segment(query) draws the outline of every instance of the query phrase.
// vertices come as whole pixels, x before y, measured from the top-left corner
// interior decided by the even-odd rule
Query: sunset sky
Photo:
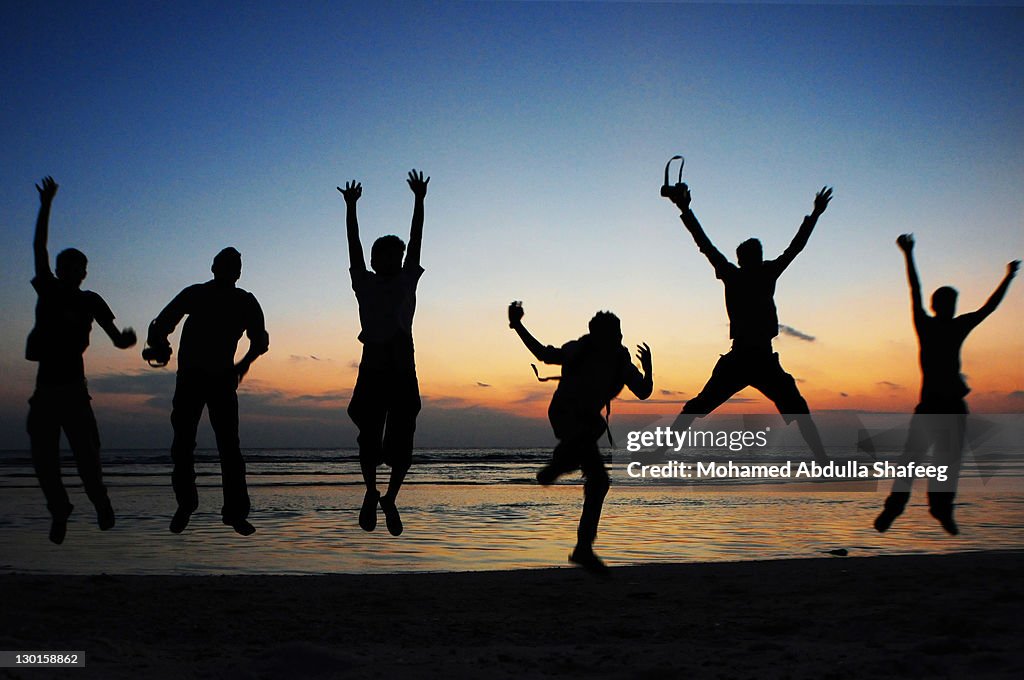
[[[780,335],[775,346],[814,410],[910,410],[919,390],[917,349],[897,234],[913,231],[925,294],[946,283],[959,288],[961,312],[983,305],[1013,259],[1024,256],[1024,8],[927,3],[915,6],[558,2],[4,3],[0,9],[0,135],[0,240],[7,265],[0,270],[0,448],[26,448],[23,424],[36,370],[22,355],[33,320],[31,238],[39,200],[32,184],[49,173],[61,184],[52,214],[50,253],[75,245],[90,257],[86,288],[100,292],[123,324],[140,332],[181,287],[208,279],[213,254],[231,244],[244,254],[241,286],[258,296],[267,317],[272,346],[243,383],[243,446],[355,446],[354,431],[345,413],[359,355],[357,307],[348,281],[343,201],[334,187],[354,178],[364,185],[359,205],[364,247],[386,232],[407,238],[413,200],[404,178],[411,167],[431,175],[415,326],[418,370],[425,404],[418,433],[420,444],[510,446],[551,441],[543,416],[554,384],[534,380],[530,356],[504,318],[509,300],[524,300],[526,325],[545,343],[560,344],[581,335],[595,310],[610,309],[621,317],[626,345],[647,341],[653,350],[656,394],[649,403],[623,402],[618,413],[671,414],[700,389],[729,340],[721,285],[658,190],[665,160],[683,153],[695,211],[715,245],[730,256],[745,237],[760,236],[769,258],[785,249],[822,185],[834,186],[835,197],[806,248],[779,282],[776,298],[781,322],[799,333]],[[146,368],[138,350],[117,351],[97,327],[85,361],[106,446],[167,446],[174,370]],[[1000,309],[969,338],[963,356],[973,412],[1024,412],[1024,281],[1016,281]],[[769,412],[771,405],[749,389],[726,409]]]

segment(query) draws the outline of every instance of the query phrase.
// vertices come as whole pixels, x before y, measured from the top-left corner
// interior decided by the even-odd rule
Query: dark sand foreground
[[[729,677],[1024,677],[1024,552],[924,556],[848,558],[614,568],[606,579],[572,569],[408,575],[266,576],[0,576],[0,650],[85,650],[88,667],[74,670],[0,670],[0,677],[137,678],[181,676],[218,678],[357,677],[497,678],[551,676],[632,678],[656,673],[672,676]]]

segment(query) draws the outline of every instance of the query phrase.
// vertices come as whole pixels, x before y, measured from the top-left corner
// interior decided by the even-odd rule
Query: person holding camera
[[[214,259],[211,269],[214,276],[212,280],[184,288],[150,324],[146,349],[142,357],[155,366],[166,365],[172,355],[168,338],[182,318],[187,316],[180,339],[177,377],[171,417],[174,434],[171,450],[173,463],[172,482],[178,506],[169,527],[172,533],[181,533],[187,526],[191,516],[198,506],[194,453],[198,424],[205,406],[215,434],[222,471],[223,495],[222,521],[241,535],[252,535],[256,530],[247,520],[251,507],[246,485],[245,464],[240,451],[237,388],[254,361],[269,349],[269,340],[261,307],[253,294],[235,286],[242,269],[241,254],[230,246],[219,252]],[[249,338],[249,350],[239,362],[233,362],[237,345],[243,333]]]

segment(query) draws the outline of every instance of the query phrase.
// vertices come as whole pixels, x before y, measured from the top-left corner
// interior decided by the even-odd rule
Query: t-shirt
[[[921,402],[931,404],[945,404],[963,399],[970,391],[960,372],[961,366],[960,353],[962,345],[968,335],[982,319],[975,314],[966,314],[950,319],[937,318],[922,313],[915,316],[915,326],[919,338],[920,352],[919,356],[922,374]]]
[[[723,281],[725,292],[725,301],[730,324],[730,338],[742,344],[770,341],[779,334],[779,325],[774,297],[777,282],[782,270],[775,261],[766,261],[758,268],[742,268],[730,263],[716,267],[716,277]]]
[[[232,370],[238,342],[244,332],[257,349],[265,351],[269,344],[263,312],[254,295],[231,284],[212,280],[207,282],[190,286],[181,291],[160,314],[155,322],[164,328],[172,330],[184,315],[188,315],[183,328],[179,345],[178,373],[195,371],[209,374],[217,374]]]
[[[36,381],[41,384],[59,384],[79,381],[85,379],[83,353],[89,345],[92,322],[106,323],[114,320],[114,315],[100,295],[62,282],[51,273],[34,277],[31,282],[38,295],[35,313],[35,325],[29,336],[26,348],[26,358],[40,363]]]
[[[366,269],[350,268],[352,287],[357,299],[361,329],[358,339],[363,343],[384,343],[392,341],[398,334],[411,338],[416,302],[416,287],[424,269],[419,266],[402,268],[397,274],[383,276]]]
[[[561,377],[551,403],[551,411],[586,413],[598,413],[627,386],[636,394],[642,389],[644,377],[631,360],[629,352],[624,346],[616,345],[601,347],[588,335],[569,342],[551,354],[548,363],[560,363],[562,367]]]

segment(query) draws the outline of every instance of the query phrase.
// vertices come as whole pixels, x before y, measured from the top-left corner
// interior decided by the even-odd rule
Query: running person
[[[593,550],[604,499],[609,489],[609,477],[598,446],[598,440],[608,429],[608,423],[601,413],[625,386],[640,399],[648,399],[653,389],[651,350],[646,344],[637,346],[637,356],[643,369],[643,375],[632,363],[629,352],[623,345],[619,319],[611,312],[598,312],[589,323],[589,333],[558,348],[541,344],[522,324],[524,311],[520,303],[514,302],[508,308],[509,324],[533,355],[544,363],[561,365],[561,379],[549,405],[548,416],[555,435],[559,440],[549,463],[536,474],[541,485],[553,484],[559,476],[578,469],[583,473],[585,498],[577,533],[577,544],[569,557],[570,561],[590,570],[601,571],[606,567]]]

